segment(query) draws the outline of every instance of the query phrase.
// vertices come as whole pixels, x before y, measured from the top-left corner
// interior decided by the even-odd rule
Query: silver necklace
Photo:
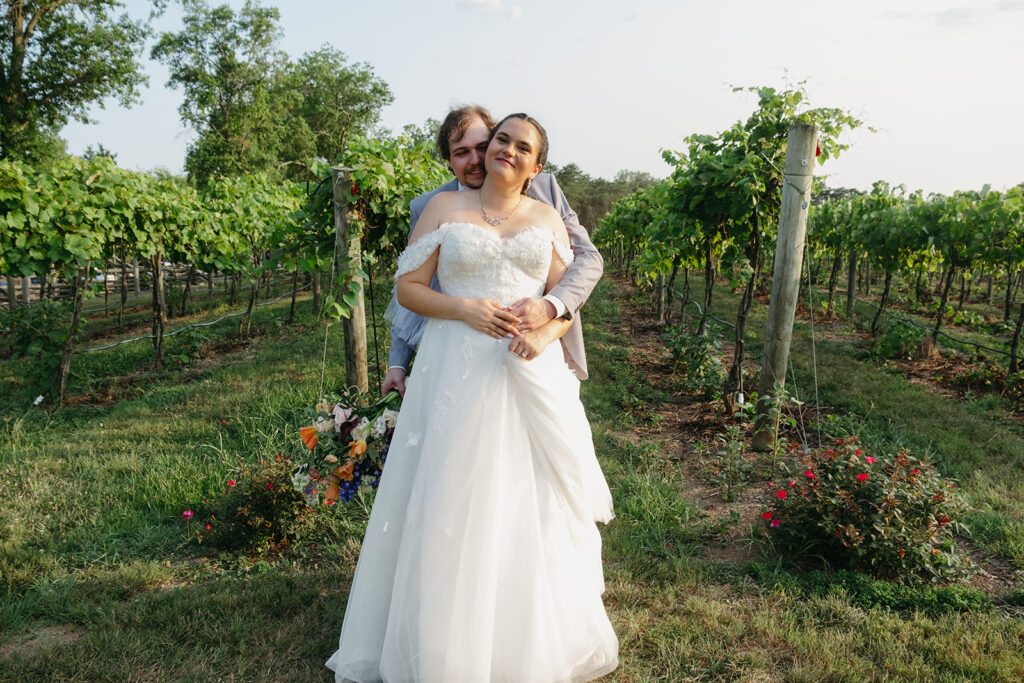
[[[511,217],[522,201],[523,195],[520,195],[520,199],[509,213],[509,214],[501,218],[497,218],[489,216],[484,208],[482,197],[482,191],[480,194],[480,203],[481,211],[485,221],[492,226],[498,226],[506,220]]]

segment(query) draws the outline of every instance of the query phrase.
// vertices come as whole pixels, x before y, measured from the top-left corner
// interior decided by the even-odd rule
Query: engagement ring
[[[521,357],[525,358],[527,356],[527,352],[525,350],[520,353]]]

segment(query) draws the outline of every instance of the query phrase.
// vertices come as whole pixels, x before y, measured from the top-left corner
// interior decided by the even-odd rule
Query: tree
[[[327,45],[315,51],[303,55],[296,63],[287,65],[276,88],[277,93],[292,95],[284,99],[295,103],[285,124],[290,129],[286,138],[291,148],[284,151],[283,158],[289,162],[305,163],[313,159],[332,162],[343,152],[348,135],[367,135],[379,121],[381,109],[394,99],[387,83],[375,76],[372,67],[365,63],[348,64],[345,54]]]
[[[62,155],[65,147],[56,134],[71,119],[89,123],[88,107],[97,102],[102,108],[104,97],[115,97],[125,107],[138,100],[139,86],[147,82],[138,61],[148,30],[144,23],[131,20],[126,14],[114,15],[124,5],[118,0],[8,0],[4,25],[9,28],[0,44],[0,159],[11,158],[37,163]]]
[[[97,143],[94,147],[91,143],[82,154],[82,158],[88,161],[100,157],[108,158],[116,162],[117,154],[113,152],[100,143]]]
[[[281,32],[277,24],[279,13],[276,8],[264,8],[248,0],[237,14],[226,5],[211,9],[203,0],[184,0],[184,28],[179,33],[164,33],[151,51],[152,57],[168,66],[171,75],[166,85],[184,90],[184,101],[178,109],[183,121],[199,133],[199,138],[189,147],[184,166],[197,185],[204,187],[212,176],[241,174],[275,169],[281,140],[282,108],[295,104],[274,96],[273,89],[287,58],[275,48]]]
[[[651,176],[644,172],[621,170],[612,182],[602,178],[593,178],[573,162],[561,167],[549,162],[545,170],[554,174],[570,205],[577,214],[582,225],[589,226],[590,231],[596,228],[599,220],[610,212],[615,201],[643,188],[653,185],[657,181]]]
[[[447,161],[440,157],[440,153],[436,148],[436,139],[441,126],[441,121],[429,116],[421,127],[414,124],[407,124],[403,127],[402,134],[410,139],[413,144],[417,146],[424,144],[430,149],[430,153],[433,158],[440,162],[444,163]]]

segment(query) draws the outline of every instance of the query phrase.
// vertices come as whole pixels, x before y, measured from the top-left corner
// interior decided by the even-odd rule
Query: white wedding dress
[[[564,362],[561,344],[553,343],[536,359],[524,360],[508,351],[509,339],[495,339],[459,321],[431,319],[425,328],[367,528],[349,596],[338,649],[327,662],[339,681],[402,683],[534,683],[588,681],[616,668],[618,642],[604,609],[600,535],[595,522],[613,518],[611,495],[594,454],[591,432],[579,396],[579,382]],[[553,252],[568,263],[573,253],[555,242],[550,229],[534,226],[508,238],[474,223],[447,223],[409,247],[399,259],[398,275],[415,270],[440,246],[437,273],[442,292],[459,297],[491,297],[506,306],[523,297],[542,295]]]

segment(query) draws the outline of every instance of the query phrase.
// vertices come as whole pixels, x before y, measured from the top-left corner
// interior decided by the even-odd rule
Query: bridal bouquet
[[[292,482],[294,488],[305,496],[310,505],[324,504],[331,505],[338,501],[348,501],[363,487],[374,487],[378,485],[396,423],[401,399],[397,392],[391,392],[367,405],[360,405],[359,395],[347,394],[340,397],[329,397],[306,411],[312,424],[299,429],[302,442],[306,449],[306,457],[297,459],[300,463],[293,473]]]

